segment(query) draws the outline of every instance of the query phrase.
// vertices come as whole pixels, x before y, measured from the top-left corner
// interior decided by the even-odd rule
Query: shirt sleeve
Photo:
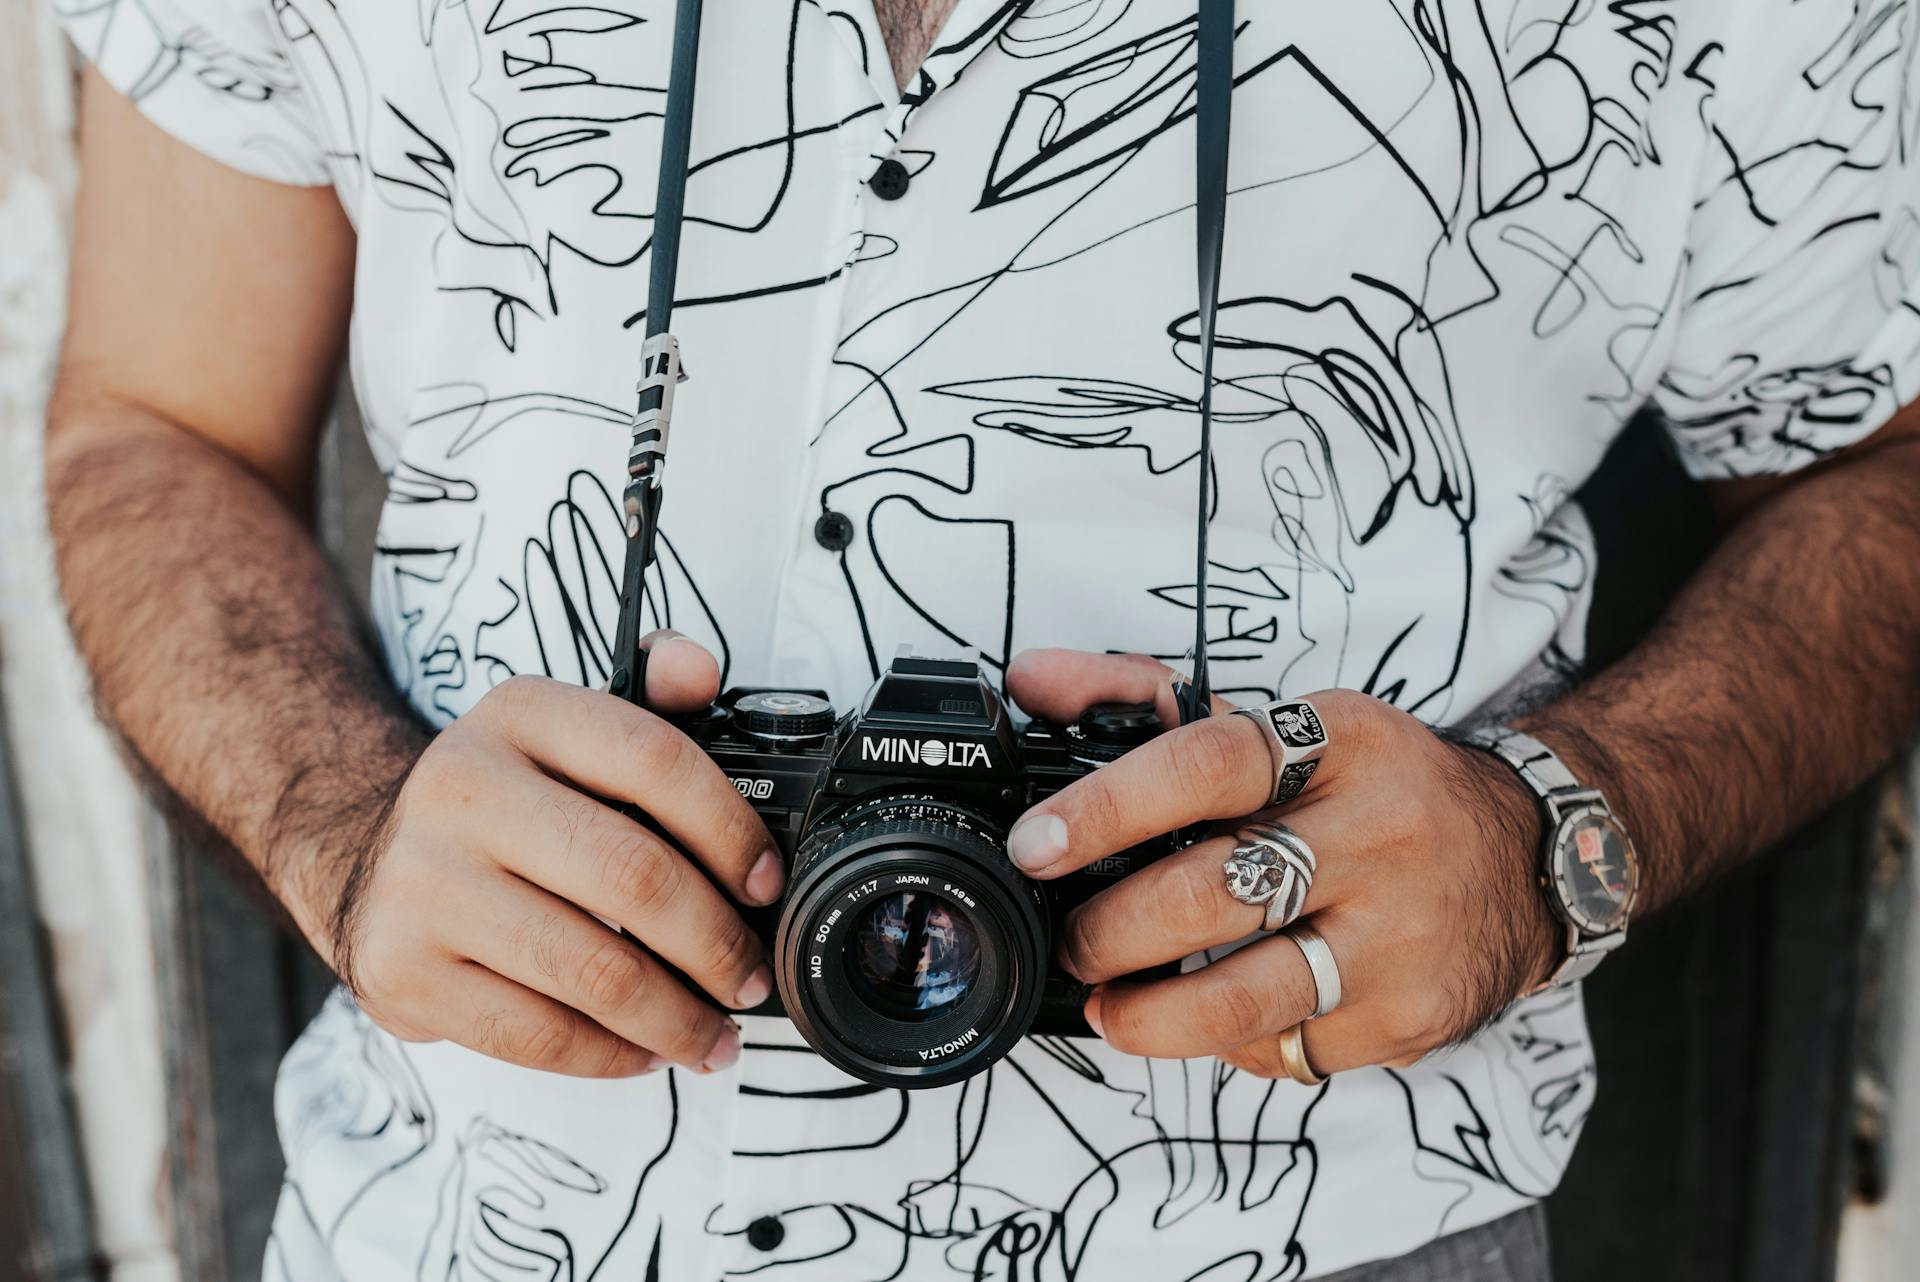
[[[300,85],[282,44],[270,0],[50,0],[56,18],[84,57],[161,128],[228,167],[259,177],[292,185],[317,186],[330,182],[323,148]]]
[[[1739,0],[1725,47],[1711,46],[1686,72],[1712,86],[1700,116],[1707,148],[1680,289],[1677,341],[1654,394],[1689,472],[1705,479],[1788,473],[1867,437],[1920,391],[1920,164],[1916,164],[1912,95],[1916,40],[1914,15],[1894,19],[1843,0]]]

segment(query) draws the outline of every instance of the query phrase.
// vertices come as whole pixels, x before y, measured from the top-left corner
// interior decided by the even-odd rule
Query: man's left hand
[[[1301,917],[1321,933],[1338,963],[1344,995],[1339,1009],[1308,1024],[1304,1044],[1313,1068],[1324,1074],[1371,1064],[1403,1064],[1469,1036],[1550,973],[1562,943],[1535,879],[1540,820],[1536,801],[1509,769],[1485,752],[1445,741],[1414,717],[1366,694],[1332,689],[1310,695],[1329,742],[1306,793],[1274,813],[1313,848],[1318,866]],[[1235,843],[1231,832],[1271,796],[1275,768],[1260,726],[1216,700],[1216,716],[1163,734],[1032,807],[1009,835],[1010,853],[1030,876],[1050,880],[1154,837],[1209,821],[1225,821],[1218,834],[1146,867],[1090,900],[1068,919],[1058,951],[1064,968],[1095,987],[1086,1018],[1110,1045],[1136,1055],[1173,1058],[1213,1055],[1261,1077],[1283,1077],[1277,1035],[1313,1015],[1316,988],[1299,947],[1278,936],[1262,939],[1193,972],[1147,983],[1124,978],[1140,970],[1243,939],[1261,929],[1264,913],[1231,897],[1222,868]],[[1009,693],[1028,713],[1068,722],[1097,701],[1154,702],[1164,724],[1175,725],[1170,669],[1150,658],[1042,650],[1024,652],[1009,667]]]

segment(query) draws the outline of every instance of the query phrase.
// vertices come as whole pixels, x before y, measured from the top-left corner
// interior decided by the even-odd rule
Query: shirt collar
[[[886,110],[884,129],[890,143],[873,157],[875,166],[903,138],[912,114],[960,78],[965,69],[996,40],[1010,19],[1026,8],[1031,0],[960,0],[945,20],[920,67],[903,92],[896,86],[873,0],[845,0],[828,11],[839,20],[833,24],[852,53],[865,62],[869,84],[876,99]]]

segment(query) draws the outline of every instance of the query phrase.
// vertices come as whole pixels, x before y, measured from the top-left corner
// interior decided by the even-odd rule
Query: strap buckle
[[[642,377],[635,386],[639,404],[633,421],[628,473],[630,477],[658,486],[664,466],[677,384],[687,378],[681,360],[679,342],[670,332],[647,337],[642,352]]]
[[[664,470],[676,385],[687,377],[681,365],[678,341],[673,335],[664,332],[646,339],[642,355],[642,377],[636,386],[638,404],[632,426],[628,471],[630,479],[623,502],[625,531],[628,541],[636,540],[651,514],[643,511],[643,494],[657,507]]]

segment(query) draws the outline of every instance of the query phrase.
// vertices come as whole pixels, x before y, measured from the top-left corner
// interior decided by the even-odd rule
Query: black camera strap
[[[678,0],[675,22],[652,233],[648,303],[636,413],[633,421],[627,482],[622,503],[626,540],[621,599],[609,689],[614,694],[644,706],[646,653],[640,649],[647,573],[653,564],[674,392],[683,375],[678,343],[669,330],[675,293],[694,103],[702,0]]]
[[[1234,0],[1199,0],[1196,91],[1196,198],[1198,301],[1202,384],[1199,407],[1198,491],[1195,536],[1195,637],[1191,657],[1192,681],[1174,683],[1182,724],[1196,722],[1211,714],[1211,691],[1208,664],[1208,538],[1212,509],[1212,415],[1215,336],[1227,206],[1235,11]]]
[[[678,0],[655,207],[645,341],[623,507],[627,543],[610,691],[639,705],[644,702],[646,654],[639,649],[647,574],[653,563],[674,388],[683,377],[678,344],[670,332],[689,157],[702,0]],[[1196,523],[1195,624],[1191,682],[1175,682],[1182,723],[1198,720],[1210,714],[1211,694],[1207,654],[1208,531],[1212,512],[1212,412],[1215,329],[1225,227],[1233,72],[1234,0],[1198,0],[1197,71],[1195,94],[1197,264],[1202,378]]]

